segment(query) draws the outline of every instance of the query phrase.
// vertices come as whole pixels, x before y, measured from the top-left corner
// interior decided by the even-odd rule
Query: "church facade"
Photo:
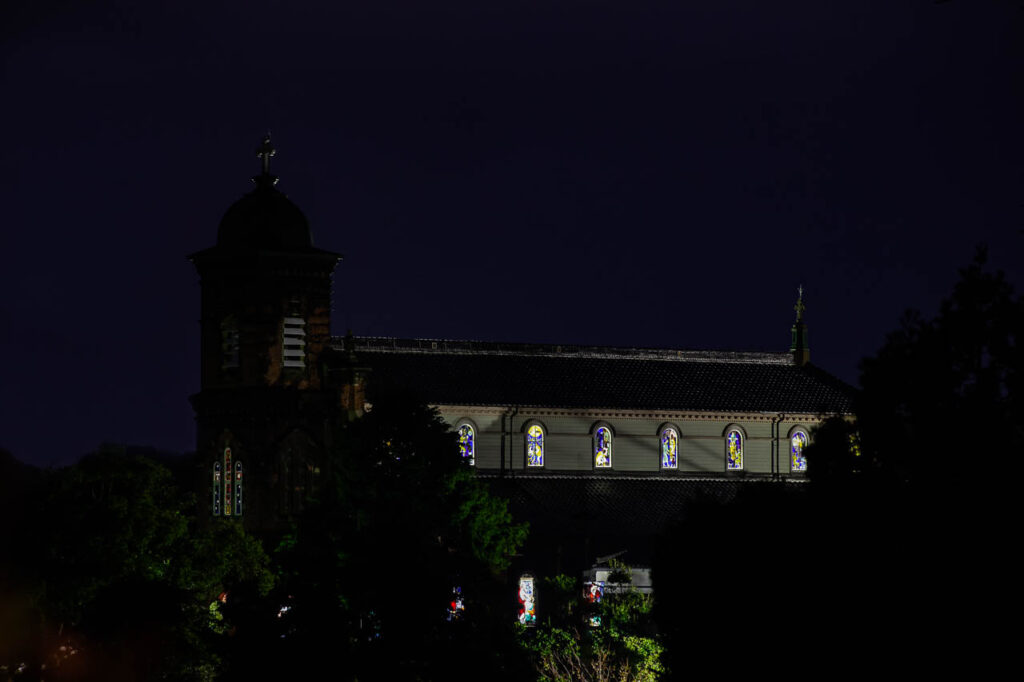
[[[342,256],[314,247],[307,218],[277,187],[268,165],[274,152],[268,137],[258,152],[263,164],[255,189],[230,207],[221,221],[216,245],[189,256],[201,279],[201,391],[191,398],[197,418],[197,450],[205,468],[207,503],[213,516],[241,516],[248,528],[274,528],[299,511],[321,475],[339,423],[372,409],[366,398],[367,382],[394,382],[413,389],[453,427],[465,460],[512,500],[514,515],[532,521],[532,533],[563,550],[558,537],[572,534],[580,541],[572,565],[633,540],[639,526],[651,534],[681,515],[687,500],[698,494],[730,495],[747,480],[770,480],[799,484],[807,470],[803,452],[815,425],[827,416],[852,412],[852,389],[810,363],[801,301],[789,351],[776,354],[545,345],[489,342],[330,336],[332,274]]]

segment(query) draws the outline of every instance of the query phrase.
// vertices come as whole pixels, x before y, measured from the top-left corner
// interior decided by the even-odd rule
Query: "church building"
[[[241,516],[248,528],[274,528],[299,511],[320,475],[339,422],[360,416],[367,408],[367,382],[396,382],[413,389],[457,431],[462,456],[512,502],[513,516],[531,521],[531,545],[553,549],[552,570],[591,564],[594,557],[629,549],[627,560],[644,561],[644,541],[681,517],[689,500],[708,495],[727,498],[748,481],[770,481],[799,486],[807,470],[803,452],[815,425],[828,416],[852,414],[852,388],[811,364],[801,294],[788,352],[730,352],[368,337],[330,335],[332,274],[342,256],[313,246],[309,224],[302,211],[279,190],[268,166],[274,151],[267,136],[258,152],[263,164],[254,189],[232,205],[222,218],[215,245],[190,256],[201,280],[201,390],[191,398],[197,421],[197,452],[208,465],[207,503],[213,516]]]

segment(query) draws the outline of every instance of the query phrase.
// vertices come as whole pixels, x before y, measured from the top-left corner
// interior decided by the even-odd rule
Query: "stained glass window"
[[[214,463],[213,470],[213,478],[212,482],[213,496],[212,514],[218,517],[221,513],[221,466],[222,466],[220,461]]]
[[[531,627],[536,625],[536,599],[534,579],[532,575],[526,574],[520,577],[519,584],[518,598],[520,605],[518,617],[519,622],[523,625]]]
[[[612,453],[611,446],[611,432],[609,428],[602,426],[596,430],[594,438],[594,466],[598,468],[611,468],[611,458]]]
[[[603,598],[604,589],[605,585],[604,581],[584,582],[584,599],[590,612],[587,618],[588,625],[593,628],[597,628],[601,626],[601,618],[600,614],[594,612],[596,605],[600,604]]]
[[[454,586],[452,592],[448,605],[447,620],[450,622],[457,620],[460,618],[465,609],[464,601],[461,586]]]
[[[741,433],[737,430],[733,430],[728,433],[726,438],[727,450],[727,470],[743,470],[743,441]]]
[[[225,484],[223,488],[224,492],[223,510],[224,516],[230,516],[233,512],[233,493],[234,491],[231,478],[231,472],[233,471],[232,462],[232,455],[231,448],[227,447],[224,451],[224,462]]]
[[[807,468],[807,463],[803,451],[807,441],[807,436],[803,431],[798,431],[792,434],[791,443],[791,470],[794,472],[805,472]]]
[[[664,469],[674,469],[678,468],[678,434],[674,428],[669,427],[664,429],[661,436],[661,467]]]
[[[243,512],[243,467],[241,461],[232,461],[232,452],[230,447],[225,447],[221,461],[214,462],[212,487],[213,497],[212,512],[214,516],[241,516]]]
[[[468,424],[463,424],[458,428],[459,446],[461,456],[467,460],[470,466],[475,465],[475,435],[473,427]]]
[[[527,449],[527,466],[532,467],[544,467],[544,432],[541,426],[537,425],[531,425],[527,431],[526,437]]]
[[[234,513],[237,517],[242,515],[243,493],[243,469],[241,461],[236,461],[235,464],[234,485],[235,489],[234,494],[234,504],[235,506]]]

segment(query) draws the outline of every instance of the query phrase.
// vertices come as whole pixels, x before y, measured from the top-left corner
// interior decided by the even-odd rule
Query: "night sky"
[[[199,389],[199,279],[185,255],[214,244],[219,220],[259,168],[254,149],[269,128],[278,152],[271,169],[311,222],[315,245],[346,255],[335,274],[334,334],[378,335],[700,349],[787,350],[797,286],[804,285],[813,362],[856,385],[859,359],[875,352],[909,306],[932,315],[981,242],[1020,291],[1024,283],[1024,11],[1017,1],[766,2],[762,0],[395,2],[34,2],[15,0],[0,8],[0,207],[1,344],[7,366],[0,376],[0,446],[35,464],[66,464],[106,440],[182,452],[194,449],[194,421],[187,397]]]

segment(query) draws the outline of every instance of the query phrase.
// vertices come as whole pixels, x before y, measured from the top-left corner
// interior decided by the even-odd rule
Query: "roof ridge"
[[[793,365],[792,355],[787,352],[699,350],[602,346],[544,344],[466,340],[364,336],[355,336],[355,350],[385,353],[409,353],[467,355],[492,355],[550,357],[577,357],[619,359],[632,359],[701,362],[720,362],[754,364]],[[343,337],[332,337],[329,344],[339,348],[343,346]]]

